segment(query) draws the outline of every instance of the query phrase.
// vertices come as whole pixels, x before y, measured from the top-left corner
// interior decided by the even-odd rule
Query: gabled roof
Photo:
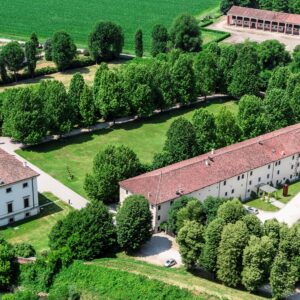
[[[33,170],[29,167],[25,165],[20,161],[13,156],[1,149],[0,150],[0,188],[2,185],[6,185],[38,176],[39,174]]]
[[[216,150],[214,154],[210,153],[205,154],[177,163],[125,180],[119,183],[121,187],[135,194],[142,194],[153,204],[159,204],[177,198],[179,189],[182,194],[187,194],[217,183],[286,157],[300,152],[300,124],[296,124],[273,132]]]
[[[284,23],[300,25],[300,15],[280,12],[276,12],[267,10],[263,10],[251,8],[236,6],[232,6],[230,10],[227,13],[227,15],[232,15],[257,19],[270,21]]]

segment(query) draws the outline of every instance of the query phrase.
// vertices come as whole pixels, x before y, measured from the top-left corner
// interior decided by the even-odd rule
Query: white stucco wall
[[[36,215],[39,211],[38,193],[37,186],[37,177],[35,177],[30,179],[22,181],[9,185],[0,186],[0,226],[4,226],[10,223],[21,220],[30,216]],[[26,209],[24,206],[24,198],[29,198],[29,205]],[[8,214],[8,203],[12,203],[12,212]],[[23,187],[23,184],[27,184],[27,187]],[[11,192],[8,192],[8,189],[11,189]]]

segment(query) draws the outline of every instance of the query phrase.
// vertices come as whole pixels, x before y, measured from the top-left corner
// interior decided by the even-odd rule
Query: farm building
[[[257,193],[261,186],[276,186],[284,183],[288,180],[293,182],[299,178],[300,164],[300,123],[245,141],[232,145],[177,163],[120,182],[120,203],[131,194],[142,194],[148,199],[153,217],[153,227],[156,231],[160,229],[161,222],[166,221],[168,210],[176,199],[183,195],[194,197],[201,201],[205,200],[208,196],[230,198],[239,198],[243,200],[249,199],[252,192]]]
[[[229,25],[238,26],[260,30],[284,33],[294,35],[300,35],[300,15],[264,10],[242,7],[236,6],[232,6],[227,15],[227,24]]]
[[[37,184],[37,178],[39,174],[18,160],[13,156],[0,149],[0,222],[0,226],[4,226],[17,221],[21,220],[39,213],[39,208]]]

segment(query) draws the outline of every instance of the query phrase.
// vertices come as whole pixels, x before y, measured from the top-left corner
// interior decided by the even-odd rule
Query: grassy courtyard
[[[4,237],[8,242],[13,243],[19,243],[24,242],[32,244],[38,252],[48,249],[48,235],[51,229],[56,222],[61,219],[73,209],[67,205],[51,194],[49,193],[39,194],[39,201],[40,205],[47,204],[41,208],[41,213],[38,215],[19,222],[14,223],[12,227],[10,226],[4,229],[0,229],[0,235]]]
[[[138,1],[134,0],[129,0],[125,1],[119,0],[101,0],[103,1],[91,0],[87,1],[75,0],[49,1],[45,0],[35,1],[32,3],[22,0],[2,0],[0,14],[0,36],[22,39],[27,39],[34,30],[41,40],[51,37],[54,32],[60,30],[64,30],[70,33],[79,46],[86,46],[89,33],[97,22],[102,20],[115,22],[122,26],[125,36],[125,51],[129,52],[133,52],[134,48],[134,36],[137,29],[141,28],[144,33],[144,42],[146,51],[150,49],[151,31],[154,25],[159,24],[163,24],[169,28],[174,18],[179,14],[185,12],[197,16],[218,12],[219,0],[179,0],[175,1],[161,0],[142,0]]]
[[[246,203],[245,204],[249,206],[254,207],[260,210],[272,212],[275,212],[279,210],[280,209],[270,203],[259,198],[250,201]]]
[[[235,113],[238,107],[236,101],[229,101],[225,102],[217,100],[210,103],[193,105],[195,107],[185,108],[179,110],[158,115],[148,119],[137,121],[132,123],[114,127],[113,129],[103,130],[96,132],[41,145],[17,152],[22,156],[48,173],[81,195],[86,196],[83,187],[83,183],[86,173],[90,172],[93,159],[97,152],[110,144],[119,145],[123,144],[128,146],[134,150],[142,162],[151,163],[154,153],[161,151],[165,140],[165,135],[171,123],[180,116],[191,119],[195,109],[203,106],[212,113],[218,113],[222,107],[226,106],[231,111]],[[68,175],[67,168],[69,168],[75,179],[69,180]]]

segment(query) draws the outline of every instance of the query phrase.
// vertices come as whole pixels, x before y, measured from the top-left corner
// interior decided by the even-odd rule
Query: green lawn
[[[283,196],[283,192],[282,188],[278,190],[277,195],[278,195],[278,199],[277,200],[281,202],[286,204],[287,203],[300,192],[300,181],[297,181],[297,182],[290,184],[289,183],[288,196],[286,197]]]
[[[40,205],[48,203],[50,204],[41,208],[41,213],[34,217],[29,218],[24,221],[14,223],[13,227],[8,227],[0,230],[0,234],[9,242],[14,243],[26,242],[32,244],[38,252],[48,249],[48,235],[51,229],[56,222],[61,219],[73,209],[50,193],[39,194],[39,201]]]
[[[261,210],[266,211],[274,212],[279,210],[280,209],[270,203],[267,202],[260,199],[260,198],[258,199],[252,200],[246,203],[245,204],[249,206],[254,207]]]
[[[110,144],[118,145],[125,144],[135,151],[142,162],[151,163],[154,153],[161,151],[165,140],[165,135],[170,125],[177,117],[182,116],[191,119],[195,109],[201,106],[205,106],[210,111],[217,114],[223,105],[233,112],[237,112],[237,103],[233,101],[222,102],[218,100],[211,103],[201,104],[196,105],[190,108],[184,108],[179,110],[158,115],[148,119],[135,122],[121,126],[117,126],[113,129],[103,130],[96,132],[41,145],[23,150],[18,151],[18,154],[30,161],[81,195],[86,196],[83,187],[83,183],[86,173],[91,171],[93,158],[99,150]],[[74,176],[74,180],[69,180],[67,169],[68,167]]]
[[[64,30],[70,33],[78,45],[82,46],[86,46],[88,35],[96,22],[103,20],[113,21],[122,26],[125,36],[125,49],[128,52],[133,52],[134,46],[134,35],[137,29],[141,28],[144,33],[144,39],[145,49],[150,50],[151,30],[155,24],[163,24],[169,28],[174,18],[181,13],[186,12],[196,16],[218,12],[219,0],[179,0],[175,1],[161,0],[128,0],[124,1],[120,0],[91,0],[87,1],[77,0],[42,0],[38,1],[10,0],[1,0],[0,21],[0,36],[23,39],[27,39],[34,30],[42,41],[53,35],[54,31]]]

